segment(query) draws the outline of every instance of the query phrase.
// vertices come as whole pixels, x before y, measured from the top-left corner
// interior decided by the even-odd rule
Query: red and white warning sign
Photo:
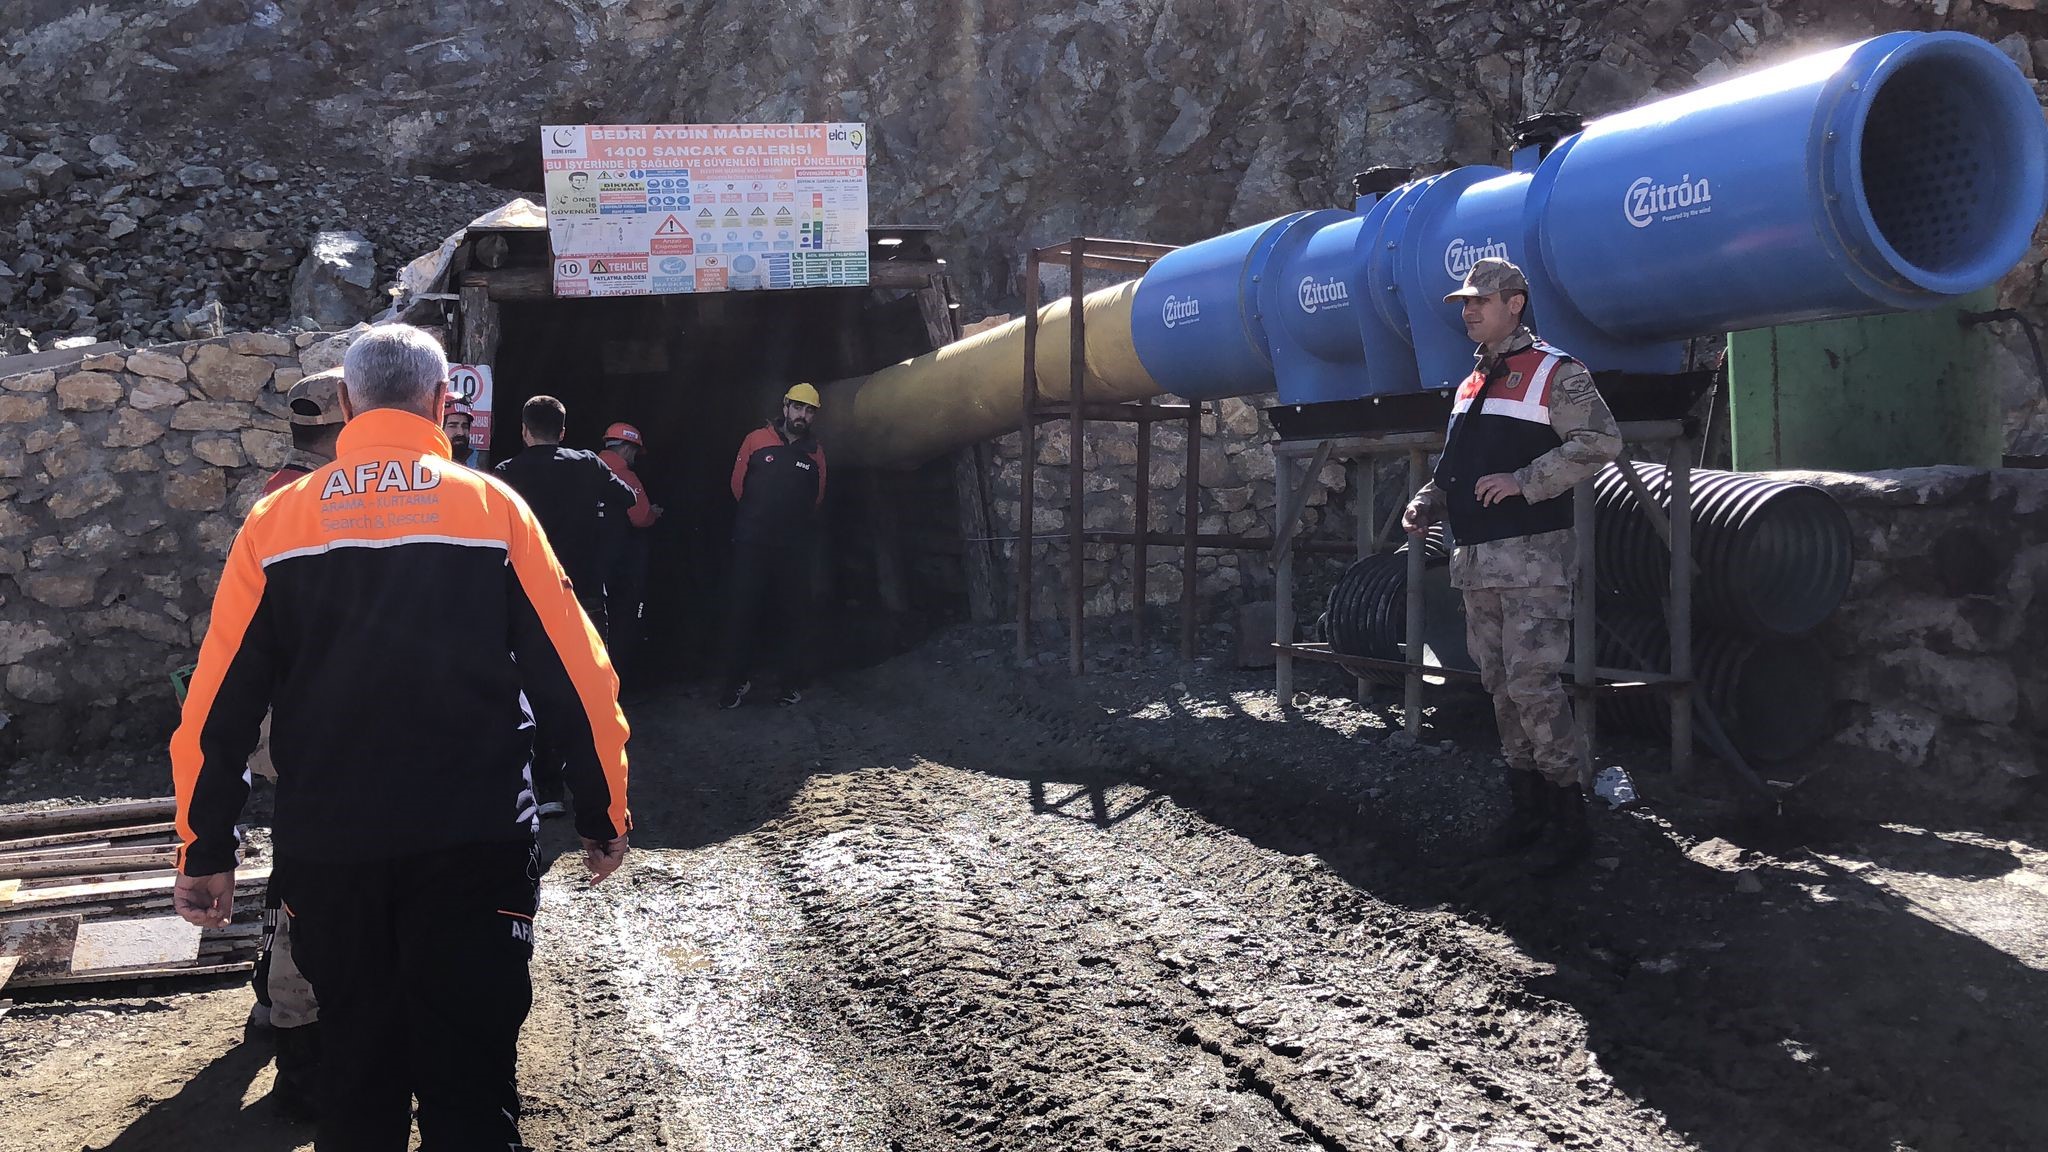
[[[690,255],[695,253],[695,243],[684,222],[676,214],[670,214],[656,228],[650,239],[650,255],[657,256]]]
[[[492,426],[493,383],[492,368],[488,365],[474,365],[459,364],[450,366],[449,392],[452,399],[459,399],[469,407],[472,413],[471,445],[474,450],[488,453]]]

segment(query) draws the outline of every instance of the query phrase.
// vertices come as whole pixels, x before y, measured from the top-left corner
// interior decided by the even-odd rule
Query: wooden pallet
[[[175,800],[163,798],[0,814],[0,990],[73,985],[118,986],[171,977],[216,976],[249,969],[261,945],[264,892],[270,872],[268,865],[245,866],[236,873],[234,910],[228,927],[201,929],[178,918],[172,906],[177,845],[173,823]]]

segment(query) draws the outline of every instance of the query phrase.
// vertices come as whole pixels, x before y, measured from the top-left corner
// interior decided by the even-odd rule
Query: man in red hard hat
[[[600,458],[634,493],[634,502],[626,514],[627,527],[613,536],[612,559],[606,584],[607,612],[610,628],[609,645],[622,680],[640,689],[640,670],[637,658],[644,627],[644,600],[648,554],[647,532],[663,514],[663,507],[652,503],[633,467],[646,447],[641,431],[631,423],[615,422],[606,429]]]
[[[472,468],[481,467],[482,454],[472,448],[470,436],[474,421],[474,412],[468,401],[451,395],[447,401],[442,422],[443,431],[451,445],[451,460]]]

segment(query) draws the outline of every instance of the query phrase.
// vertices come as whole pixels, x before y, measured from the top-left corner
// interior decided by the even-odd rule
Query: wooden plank
[[[15,862],[0,860],[0,874],[23,880],[30,880],[108,875],[123,878],[129,873],[169,870],[175,867],[175,849],[159,853],[106,856],[97,855],[72,859]]]
[[[167,860],[158,867],[151,869],[93,869],[83,873],[72,873],[38,878],[22,877],[24,883],[16,898],[25,899],[43,891],[75,888],[94,885],[110,885],[151,878],[172,879],[176,875],[174,862]]]
[[[470,272],[463,275],[461,288],[471,287],[479,282],[487,288],[489,300],[500,302],[540,301],[553,299],[551,266],[543,267],[502,268],[484,272]]]
[[[0,852],[11,853],[43,848],[88,843],[96,841],[117,841],[155,835],[175,834],[175,824],[166,822],[58,833],[0,840]]]
[[[48,832],[166,819],[175,816],[176,801],[172,796],[154,799],[0,814],[0,838],[37,835]]]
[[[160,967],[43,975],[28,977],[17,976],[10,983],[10,987],[37,987],[129,982],[170,978],[192,978],[246,973],[253,968],[253,960],[210,964],[197,964],[181,967]]]
[[[68,845],[10,850],[0,849],[0,868],[10,863],[25,863],[61,859],[73,859],[92,854],[109,854],[117,851],[111,841],[102,836],[94,839]]]
[[[202,929],[174,915],[127,919],[86,921],[78,927],[70,964],[71,972],[78,973],[105,969],[175,965],[198,959]]]
[[[5,988],[20,962],[19,957],[7,956],[0,956],[0,991]]]
[[[945,275],[946,263],[940,260],[924,261],[886,260],[871,262],[869,268],[869,287],[874,288],[905,289],[920,289],[929,286],[935,277]]]
[[[37,849],[13,853],[0,853],[0,875],[9,865],[104,858],[115,858],[132,855],[152,855],[164,852],[175,853],[176,844],[172,842],[129,841],[116,844],[102,840],[76,845]]]
[[[0,909],[9,908],[40,907],[68,903],[114,902],[123,897],[169,896],[174,886],[175,874],[142,878],[18,891]],[[271,869],[267,864],[238,871],[236,875],[236,891],[259,886],[268,880]]]
[[[77,934],[84,918],[78,912],[0,923],[0,955],[16,958],[23,973],[47,970],[68,972]]]

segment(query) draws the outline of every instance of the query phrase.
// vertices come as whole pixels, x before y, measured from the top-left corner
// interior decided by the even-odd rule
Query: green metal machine
[[[1738,332],[1728,338],[1729,425],[1733,468],[1741,472],[1786,469],[1865,471],[1941,464],[1999,467],[2004,447],[1997,383],[1986,369],[1993,330],[1962,324],[1961,315],[1995,308],[1995,290],[1986,289],[1945,308]]]

